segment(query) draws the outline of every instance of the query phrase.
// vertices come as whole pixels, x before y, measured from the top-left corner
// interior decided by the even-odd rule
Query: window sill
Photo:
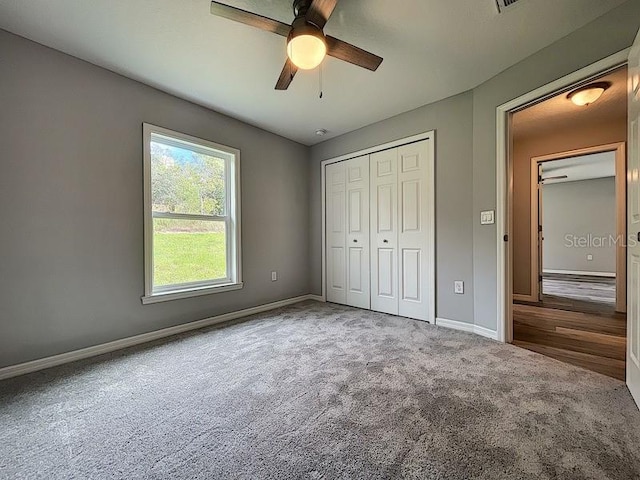
[[[195,289],[158,293],[141,297],[142,302],[144,305],[187,298],[238,290],[243,288],[243,282],[238,283],[203,287]]]

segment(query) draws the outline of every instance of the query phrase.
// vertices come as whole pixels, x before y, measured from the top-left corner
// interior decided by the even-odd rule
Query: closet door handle
[[[354,238],[353,243],[357,243],[358,242],[356,238],[355,240]]]
[[[386,239],[384,239],[383,242],[383,243],[387,244],[385,243],[388,243],[388,240]]]

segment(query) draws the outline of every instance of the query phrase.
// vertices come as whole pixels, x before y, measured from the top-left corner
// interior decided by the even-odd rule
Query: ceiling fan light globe
[[[317,35],[307,34],[293,36],[288,40],[287,49],[287,53],[290,60],[299,68],[303,70],[310,70],[319,66],[325,58],[327,52],[327,48],[324,39]]]

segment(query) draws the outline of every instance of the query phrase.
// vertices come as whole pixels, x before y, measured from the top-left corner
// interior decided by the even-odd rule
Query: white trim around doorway
[[[568,89],[588,82],[627,63],[629,48],[621,51],[525,94],[497,107],[496,112],[496,227],[497,269],[497,336],[499,341],[511,343],[513,339],[512,308],[512,237],[505,242],[503,236],[511,234],[510,216],[508,212],[512,196],[511,178],[513,174],[508,165],[509,153],[509,138],[510,114],[527,106],[537,103]]]

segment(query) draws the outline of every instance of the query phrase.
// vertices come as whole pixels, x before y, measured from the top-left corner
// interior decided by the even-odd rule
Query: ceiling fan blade
[[[275,20],[216,1],[212,1],[210,9],[212,14],[251,26],[283,36],[287,37],[291,29],[291,26]]]
[[[313,0],[306,14],[306,18],[307,22],[311,23],[322,29],[323,29],[336,6],[338,0]]]
[[[293,79],[298,70],[298,69],[292,62],[288,58],[277,82],[275,88],[277,90],[287,90]]]
[[[330,36],[326,36],[327,50],[327,54],[333,57],[367,69],[375,72],[382,62],[383,58],[366,51]]]

